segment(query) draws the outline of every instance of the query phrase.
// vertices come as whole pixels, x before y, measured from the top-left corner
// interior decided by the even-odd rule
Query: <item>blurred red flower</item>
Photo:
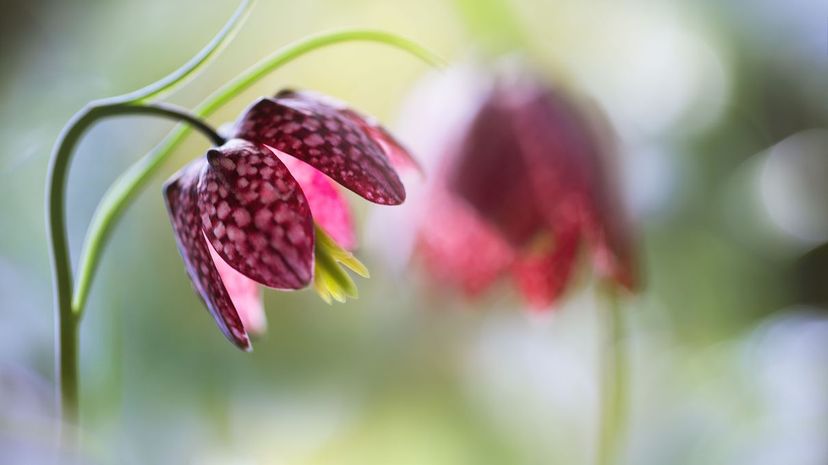
[[[471,295],[479,294],[504,275],[511,274],[529,305],[535,308],[545,308],[557,301],[571,280],[580,249],[586,246],[597,274],[624,288],[634,289],[637,285],[630,231],[619,205],[619,194],[612,184],[607,157],[612,154],[609,130],[592,105],[579,102],[526,76],[499,77],[486,93],[454,147],[448,149],[427,201],[425,220],[421,222],[415,249],[432,275],[440,281],[458,286]]]

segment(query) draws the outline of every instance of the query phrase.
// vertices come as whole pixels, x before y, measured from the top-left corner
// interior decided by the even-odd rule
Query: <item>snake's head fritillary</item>
[[[442,281],[456,283],[471,293],[480,292],[502,275],[511,274],[531,307],[546,308],[558,300],[569,284],[581,247],[588,249],[598,274],[630,290],[636,286],[630,235],[606,169],[609,131],[597,124],[588,111],[590,107],[557,90],[551,89],[531,77],[497,79],[469,119],[455,147],[449,150],[432,192],[429,209],[440,216],[440,221],[429,215],[420,227],[418,248],[428,267]]]
[[[249,107],[228,132],[230,138],[224,145],[210,149],[206,155],[190,163],[166,183],[164,193],[180,253],[195,288],[226,337],[243,350],[251,349],[249,333],[261,332],[265,326],[259,285],[284,290],[302,289],[316,279],[316,288],[326,300],[355,296],[356,288],[340,264],[366,276],[368,271],[347,251],[355,245],[352,222],[348,206],[333,181],[377,204],[394,205],[404,202],[405,191],[394,166],[415,165],[407,152],[389,133],[374,122],[334,100],[306,92],[284,91],[271,98],[262,98]]]

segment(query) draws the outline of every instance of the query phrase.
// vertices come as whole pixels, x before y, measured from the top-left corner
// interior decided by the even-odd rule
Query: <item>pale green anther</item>
[[[349,298],[358,299],[358,289],[352,278],[343,268],[347,268],[363,277],[368,278],[369,274],[367,269],[353,254],[339,246],[321,227],[315,224],[315,232],[316,236],[315,245],[314,288],[319,295],[326,303],[331,304],[333,300],[344,302]]]

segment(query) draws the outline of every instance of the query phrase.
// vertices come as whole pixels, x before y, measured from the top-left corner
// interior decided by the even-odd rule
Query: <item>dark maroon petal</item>
[[[451,190],[468,203],[486,220],[502,232],[507,240],[515,246],[522,246],[546,227],[547,222],[531,179],[534,166],[521,153],[521,145],[527,142],[519,140],[521,134],[515,126],[515,113],[507,100],[495,92],[481,108],[471,124],[458,152],[456,161],[449,172],[447,182]],[[547,195],[542,202],[549,203],[554,202],[558,195]],[[557,189],[557,184],[551,184],[549,189]]]
[[[278,98],[288,98],[305,101],[309,104],[323,103],[328,106],[337,109],[345,116],[349,118],[363,129],[382,149],[393,167],[399,170],[414,169],[422,174],[423,170],[419,164],[411,155],[409,151],[372,117],[357,112],[338,100],[319,94],[307,91],[282,90],[275,96]]]
[[[593,263],[599,276],[613,281],[631,291],[638,289],[641,285],[639,272],[633,244],[633,231],[619,202],[609,197],[596,199],[599,203],[594,207],[594,212],[584,222],[586,235],[593,247]]]
[[[262,298],[262,288],[260,284],[246,277],[227,264],[215,251],[208,241],[208,248],[223,284],[229,295],[246,331],[253,335],[262,335],[266,327],[266,320]]]
[[[405,190],[396,172],[392,167],[382,148],[368,131],[340,109],[323,100],[297,96],[291,92],[274,98],[263,98],[250,107],[238,121],[235,130],[235,137],[262,143],[302,160],[366,199],[376,203],[393,205],[402,203],[405,198]]]
[[[593,255],[593,262],[599,275],[613,281],[631,291],[635,291],[641,287],[640,276],[629,238],[620,236],[618,231],[603,229],[595,245]]]
[[[411,169],[423,174],[424,172],[420,164],[413,157],[408,150],[399,142],[384,128],[372,118],[366,117],[352,110],[348,109],[345,113],[363,127],[363,128],[372,138],[376,142],[381,146],[385,154],[388,158],[392,166],[399,170],[404,170]]]
[[[551,224],[574,221],[580,223],[584,234],[592,246],[593,262],[599,275],[631,290],[639,285],[631,230],[611,168],[609,156],[616,153],[608,138],[611,133],[608,122],[597,112],[588,113],[589,105],[577,106],[563,95],[546,90],[538,92],[525,109],[521,121],[527,131],[543,132],[542,144],[524,146],[524,155],[539,167],[533,171],[535,186],[541,186],[555,182],[567,189],[553,208],[546,207]],[[559,144],[558,170],[539,160],[545,159],[542,146],[551,147],[554,140]]]
[[[218,254],[232,267],[244,275],[267,286],[282,289],[297,289],[305,287],[312,280],[314,230],[312,217],[308,202],[301,188],[283,163],[267,147],[238,139],[232,139],[222,146],[207,152],[208,165],[198,185],[198,198],[202,225],[206,236]]]
[[[535,88],[528,95],[521,106],[515,109],[514,119],[521,143],[521,153],[531,167],[531,180],[541,200],[550,196],[556,199],[555,208],[549,208],[549,203],[545,204],[546,213],[555,215],[557,210],[572,210],[572,206],[567,204],[577,197],[581,216],[592,214],[592,201],[605,186],[595,177],[601,167],[603,135],[592,130],[578,107],[562,95],[545,89]],[[557,218],[549,218],[554,222]]]
[[[198,159],[186,167],[168,182],[164,188],[164,194],[180,254],[184,260],[186,269],[194,287],[212,315],[223,334],[232,342],[243,350],[250,350],[250,342],[239,316],[212,260],[201,226],[198,209],[196,188],[198,180],[206,165],[205,159]]]
[[[618,180],[613,174],[618,172],[617,161],[617,150],[611,139],[599,140],[600,145],[595,157],[591,158],[592,164],[590,171],[593,175],[592,182],[595,187],[592,191],[592,207],[586,221],[586,234],[593,243],[593,262],[599,275],[612,280],[631,291],[635,291],[642,286],[638,260],[636,256],[635,239],[635,231],[624,205]],[[600,135],[612,134],[611,126],[605,115],[597,109],[587,106],[586,120],[593,129],[594,133]]]

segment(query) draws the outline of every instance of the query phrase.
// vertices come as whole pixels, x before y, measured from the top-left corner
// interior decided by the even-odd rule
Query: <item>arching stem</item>
[[[58,338],[56,358],[59,387],[61,416],[66,424],[78,424],[78,327],[81,317],[72,311],[72,273],[66,228],[65,195],[68,173],[72,155],[77,144],[85,132],[96,122],[102,118],[127,114],[152,115],[184,122],[203,134],[216,144],[224,143],[222,138],[208,125],[185,110],[169,105],[155,104],[149,105],[99,102],[85,108],[72,118],[59,137],[51,156],[47,178],[46,206],[47,218],[47,228],[54,287],[54,303]]]

